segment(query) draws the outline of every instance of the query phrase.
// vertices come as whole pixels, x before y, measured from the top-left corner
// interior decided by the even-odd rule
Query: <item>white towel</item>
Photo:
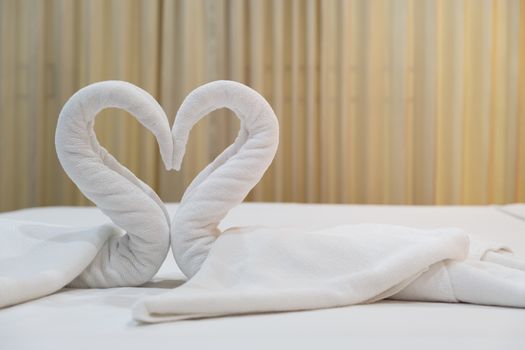
[[[496,246],[472,247],[469,259],[469,242],[467,234],[457,229],[419,230],[399,226],[370,224],[343,226],[317,231],[255,227],[235,228],[221,232],[217,226],[229,210],[241,202],[262,176],[274,157],[278,143],[278,122],[270,106],[257,92],[239,83],[218,81],[197,88],[184,101],[177,114],[173,130],[175,149],[172,165],[179,169],[191,127],[212,110],[225,107],[234,111],[241,121],[241,130],[235,142],[197,176],[184,195],[173,221],[171,229],[172,250],[179,267],[191,279],[185,284],[165,294],[141,299],[133,308],[134,319],[151,322],[257,312],[300,310],[341,306],[369,302],[391,297],[400,299],[474,303],[525,307],[525,266]]]
[[[90,85],[78,91],[67,101],[60,114],[56,132],[56,148],[59,159],[64,169],[86,197],[95,203],[116,224],[83,228],[48,225],[0,219],[0,307],[22,302],[49,294],[67,285],[77,287],[108,287],[140,285],[150,280],[160,267],[169,250],[169,237],[170,219],[163,203],[153,190],[135,176],[99,145],[93,128],[96,115],[103,109],[112,107],[124,109],[133,115],[156,136],[162,156],[169,168],[172,159],[173,143],[167,118],[162,108],[147,92],[129,83],[117,81],[107,81]]]

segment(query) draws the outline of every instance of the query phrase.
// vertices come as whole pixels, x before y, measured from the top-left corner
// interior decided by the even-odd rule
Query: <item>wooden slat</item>
[[[19,1],[18,6],[19,15],[17,26],[17,32],[20,36],[16,48],[17,61],[15,66],[17,83],[15,89],[16,93],[15,98],[15,130],[24,130],[17,135],[15,146],[17,153],[14,164],[14,171],[18,174],[26,174],[23,176],[17,175],[14,179],[13,184],[17,191],[15,198],[17,207],[26,203],[33,203],[31,182],[35,180],[31,174],[31,157],[34,150],[31,146],[31,129],[32,131],[29,97],[31,89],[30,67],[32,66],[30,61],[32,18],[30,9],[33,7],[30,1]],[[38,59],[35,63],[38,65]]]
[[[355,113],[355,88],[351,82],[355,79],[354,74],[357,63],[356,49],[352,49],[355,45],[357,30],[357,12],[356,1],[338,1],[338,30],[340,37],[340,45],[337,70],[340,76],[337,80],[337,88],[338,94],[337,98],[338,116],[340,120],[340,126],[338,131],[340,156],[338,160],[340,165],[340,171],[337,185],[339,189],[339,201],[346,202],[350,202],[355,191],[356,187],[356,183],[354,174],[356,168],[355,163],[357,147],[355,147],[356,142]]]
[[[407,68],[405,80],[405,89],[406,93],[405,102],[405,110],[404,127],[406,134],[403,142],[405,157],[405,179],[404,186],[405,190],[404,199],[404,204],[413,204],[414,194],[414,141],[413,137],[414,129],[414,121],[416,117],[414,113],[414,77],[415,37],[416,28],[414,19],[415,15],[415,0],[408,0],[407,13],[407,35],[406,33],[407,47],[406,52]]]
[[[486,1],[473,2],[468,0],[465,5],[465,53],[464,60],[465,74],[463,120],[462,137],[463,141],[462,160],[462,197],[461,202],[465,204],[479,204],[486,203],[488,199],[488,153],[487,155],[489,124],[489,115],[491,95],[490,63],[491,43],[489,39],[491,36],[490,3]]]
[[[307,176],[306,199],[307,202],[315,202],[319,200],[319,171],[318,160],[319,156],[318,141],[318,98],[317,73],[318,61],[317,57],[318,53],[318,26],[317,19],[318,5],[315,0],[308,0],[306,12],[306,26],[305,30],[306,34],[306,96],[307,103],[306,108],[306,135],[307,139],[306,156],[306,172]]]
[[[457,33],[463,33],[463,2],[452,0],[437,2],[437,88],[436,119],[435,184],[436,204],[453,204],[459,202],[460,168],[461,154],[458,150],[461,146],[461,114],[463,103],[463,35]]]
[[[384,159],[388,175],[383,178],[385,190],[383,197],[383,203],[401,204],[405,202],[406,155],[404,151],[404,139],[408,136],[405,126],[406,91],[407,59],[406,55],[407,49],[407,20],[407,0],[389,2],[388,15],[390,19],[387,32],[389,45],[388,50],[388,78],[387,111],[385,127],[385,132],[388,136],[388,142],[384,143],[385,150]]]
[[[506,200],[518,202],[525,202],[525,98],[522,97],[525,96],[525,36],[525,6],[522,1],[520,4],[520,29],[518,37],[520,43],[519,54],[518,73],[519,79],[518,92],[517,125],[516,130],[517,144],[517,148],[515,160],[516,166],[516,175],[515,180],[516,192],[514,198]]]
[[[384,81],[385,57],[384,46],[382,42],[385,34],[385,16],[384,3],[380,0],[374,0],[370,2],[370,8],[368,12],[368,20],[366,31],[368,39],[367,76],[366,105],[367,103],[366,152],[366,167],[364,168],[366,179],[366,199],[367,203],[381,203],[384,191],[381,174],[384,172],[383,151],[382,145],[384,132],[383,125],[385,114],[384,106],[385,98],[385,85]]]
[[[287,129],[282,127],[287,117],[284,113],[284,76],[285,72],[284,59],[284,24],[285,20],[284,7],[279,0],[274,0],[272,6],[272,15],[270,24],[272,32],[272,66],[273,82],[271,92],[271,104],[278,118],[281,127],[280,131],[280,145],[273,164],[274,171],[272,175],[274,184],[273,198],[277,201],[283,201],[284,197],[284,189],[286,185],[284,181],[286,143],[287,135],[286,133]]]
[[[14,1],[0,1],[0,39],[1,43],[0,48],[0,210],[4,211],[19,207],[27,203],[18,204],[18,189],[15,183],[15,178],[22,175],[15,169],[18,152],[13,151],[17,148],[16,139],[23,131],[16,132],[15,123],[17,93],[16,86],[18,75],[16,61],[17,56],[15,55],[17,43],[17,36],[12,34],[17,32],[16,22],[18,15],[18,4]]]
[[[507,43],[505,39],[505,28],[507,17],[507,2],[492,1],[492,44],[491,77],[491,93],[489,139],[488,170],[488,199],[497,203],[501,203],[504,196],[504,175],[506,159],[505,154],[505,140],[507,125],[506,119],[508,106],[506,97],[508,93],[507,89],[505,76]]]
[[[519,85],[518,78],[518,71],[520,43],[519,37],[520,25],[520,0],[512,0],[508,2],[507,13],[506,39],[507,43],[506,61],[507,61],[506,69],[507,101],[508,108],[507,113],[507,121],[505,149],[504,151],[506,160],[505,168],[504,189],[504,195],[501,203],[505,203],[510,199],[514,197],[516,190],[515,184],[516,170],[515,158],[518,150],[516,146],[518,141],[515,131],[518,126],[517,112],[518,110],[518,100],[522,98],[518,94],[518,89]]]
[[[366,2],[358,1],[355,8],[355,35],[353,38],[352,52],[355,52],[355,60],[352,71],[352,94],[350,98],[354,99],[355,103],[355,117],[351,118],[350,122],[350,126],[353,131],[351,140],[352,146],[352,172],[354,187],[352,193],[353,197],[351,202],[358,203],[367,203],[367,172],[368,146],[367,139],[368,117],[363,117],[368,115],[368,99],[367,101],[368,90],[367,86],[368,82],[368,49],[369,41],[367,35],[365,35],[364,28],[368,28],[368,23],[370,19],[369,11],[369,7]]]
[[[436,46],[435,9],[430,1],[415,1],[415,10],[418,14],[414,17],[416,30],[414,39],[417,44],[414,51],[414,99],[413,110],[414,116],[413,149],[414,165],[413,182],[414,192],[413,199],[415,203],[432,203],[434,199],[434,164],[433,160],[435,147],[434,143],[435,123],[435,81],[436,77],[434,73],[436,68],[435,51]]]
[[[291,178],[291,200],[299,202],[305,201],[307,172],[306,174],[306,121],[305,74],[306,59],[305,48],[306,43],[304,30],[305,24],[305,16],[306,10],[305,3],[300,0],[293,0],[291,12],[291,60],[290,64],[291,76],[291,116],[291,144],[290,146],[291,158],[290,166],[287,168]]]
[[[320,104],[319,125],[320,135],[319,152],[324,155],[320,159],[320,199],[322,203],[333,203],[338,201],[338,163],[339,159],[338,155],[340,150],[338,147],[339,129],[337,124],[338,118],[338,114],[336,74],[338,56],[339,38],[337,29],[339,24],[338,9],[336,0],[321,1],[321,18],[320,59],[320,89],[322,93],[320,96]]]

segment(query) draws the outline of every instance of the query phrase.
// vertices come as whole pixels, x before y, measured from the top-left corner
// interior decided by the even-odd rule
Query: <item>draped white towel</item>
[[[164,111],[154,98],[145,91],[127,82],[115,81],[106,81],[90,85],[78,91],[67,101],[60,114],[56,132],[56,148],[59,160],[66,172],[86,197],[95,203],[115,224],[84,228],[38,224],[4,219],[0,221],[0,307],[15,304],[52,293],[67,285],[77,287],[108,287],[140,285],[150,280],[160,267],[169,250],[169,237],[170,219],[163,203],[153,190],[124,167],[98,143],[93,127],[96,115],[105,108],[120,108],[129,112],[156,136],[163,159],[169,167],[172,159],[173,142],[168,121]]]
[[[165,164],[180,167],[191,128],[208,113],[219,108],[230,108],[241,121],[241,129],[236,141],[198,175],[185,192],[171,226],[172,251],[181,270],[191,279],[183,285],[165,294],[143,298],[133,306],[135,320],[151,322],[257,312],[301,310],[341,306],[374,301],[390,297],[399,299],[473,303],[525,307],[525,264],[516,259],[503,247],[496,245],[470,244],[467,234],[455,228],[420,230],[399,226],[371,224],[341,226],[319,231],[308,231],[289,228],[280,229],[259,227],[232,228],[221,232],[217,226],[231,208],[239,204],[258,181],[271,163],[278,146],[278,124],[275,114],[262,96],[242,84],[226,81],[218,81],[201,86],[188,95],[180,107],[172,130],[175,147],[173,162]]]

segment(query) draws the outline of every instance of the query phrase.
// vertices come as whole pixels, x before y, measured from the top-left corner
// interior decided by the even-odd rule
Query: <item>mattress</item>
[[[184,279],[170,253],[161,269],[150,283],[138,288],[90,289],[74,289],[66,288],[51,296],[0,310],[0,349],[56,349],[60,348],[93,349],[117,348],[124,349],[221,349],[298,348],[305,349],[325,347],[332,349],[365,348],[402,348],[449,349],[486,348],[525,349],[525,310],[520,309],[460,304],[384,301],[372,304],[311,311],[235,316],[148,325],[138,324],[131,319],[131,305],[140,297],[162,293],[183,283]],[[459,227],[478,239],[499,241],[512,247],[518,256],[525,258],[525,204],[498,206],[397,206],[281,204],[245,203],[234,209],[221,224],[222,228],[247,225],[263,225],[274,227],[324,228],[341,224],[364,223],[369,222],[404,225],[421,228]],[[0,217],[83,226],[110,221],[98,209],[91,207],[45,207],[2,213]],[[178,205],[168,203],[168,209],[172,215]]]

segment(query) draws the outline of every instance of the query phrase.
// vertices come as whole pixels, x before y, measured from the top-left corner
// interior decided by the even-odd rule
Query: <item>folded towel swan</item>
[[[96,115],[105,108],[121,108],[134,116],[156,136],[164,162],[168,164],[172,160],[173,143],[167,118],[163,110],[154,98],[145,91],[129,83],[118,81],[106,81],[90,85],[78,91],[67,101],[60,114],[56,132],[56,148],[59,160],[65,171],[86,197],[95,203],[115,224],[83,228],[51,225],[2,219],[0,223],[0,293],[0,307],[15,304],[52,293],[67,285],[74,287],[102,287],[135,286],[149,281],[160,267],[169,250],[169,237],[170,219],[163,202],[153,190],[124,167],[98,143],[93,127]]]
[[[169,124],[165,112],[155,99],[147,92],[129,83],[118,81],[107,81],[91,85],[79,91],[68,100],[59,116],[56,135],[56,150],[61,164],[68,175],[77,185],[83,194],[89,199],[118,226],[126,231],[126,235],[115,236],[108,240],[97,256],[80,276],[73,281],[73,286],[103,287],[140,285],[150,280],[160,267],[166,256],[169,245],[169,224],[170,218],[163,202],[153,190],[122,165],[102,147],[98,143],[93,127],[95,118],[100,111],[107,108],[121,108],[136,117],[140,123],[153,133],[157,140],[163,160],[169,164],[173,151],[173,141],[169,132]]]
[[[525,262],[518,260],[502,246],[469,241],[468,236],[460,230],[451,228],[420,230],[400,226],[371,224],[349,225],[315,231],[286,228],[249,227],[219,230],[218,224],[231,209],[240,203],[260,179],[273,159],[278,145],[278,122],[270,106],[257,92],[239,83],[222,81],[207,84],[193,91],[181,105],[171,134],[164,111],[148,93],[128,83],[111,81],[91,85],[74,94],[61,111],[56,136],[57,153],[64,169],[84,194],[96,204],[116,224],[82,228],[0,219],[0,308],[49,294],[66,285],[78,287],[106,287],[139,285],[149,280],[159,268],[168,251],[170,229],[172,251],[182,271],[191,278],[186,284],[165,294],[142,299],[133,308],[134,319],[149,322],[256,312],[316,309],[370,302],[386,298],[472,303],[525,307]],[[198,175],[186,191],[171,226],[164,205],[155,192],[120,164],[99,145],[93,130],[94,118],[103,108],[121,108],[129,112],[155,134],[166,169],[180,168],[191,128],[205,115],[217,108],[230,108],[241,120],[240,132],[235,142]]]
[[[183,285],[167,293],[142,299],[134,305],[133,314],[137,321],[152,322],[258,312],[304,310],[365,303],[387,298],[410,300],[460,302],[525,307],[525,263],[515,258],[501,246],[470,243],[467,234],[455,228],[423,230],[391,225],[366,224],[342,226],[318,231],[257,227],[230,228],[221,233],[218,226],[229,210],[239,204],[260,179],[272,161],[278,146],[278,125],[276,117],[270,106],[260,94],[242,84],[226,81],[218,81],[201,86],[189,94],[178,111],[172,130],[175,148],[172,166],[180,167],[191,128],[202,118],[215,109],[227,108],[233,111],[241,121],[240,132],[235,141],[196,177],[184,194],[171,226],[171,243],[174,256],[181,270],[191,279]]]

